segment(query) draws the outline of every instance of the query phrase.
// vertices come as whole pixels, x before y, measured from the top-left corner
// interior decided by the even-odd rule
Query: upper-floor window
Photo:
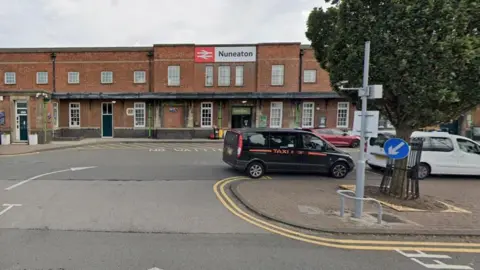
[[[16,73],[14,72],[5,72],[4,75],[4,83],[7,84],[16,84]]]
[[[236,66],[235,69],[235,86],[243,86],[244,82],[244,67],[242,66]]]
[[[48,72],[37,72],[36,75],[36,83],[39,84],[48,84]]]
[[[101,74],[101,83],[104,84],[109,84],[113,83],[113,72],[111,71],[102,71]]]
[[[68,84],[78,84],[80,83],[79,76],[79,72],[68,72]]]
[[[230,66],[219,66],[218,71],[218,86],[229,86],[230,84]]]
[[[168,66],[168,86],[179,86],[180,84],[180,66]]]
[[[304,70],[303,78],[303,82],[306,83],[315,83],[316,81],[316,77],[317,73],[316,70]]]
[[[134,71],[134,83],[138,83],[138,84],[142,83],[146,83],[146,72],[144,71]]]
[[[209,65],[208,65],[206,66],[205,67],[205,86],[211,87],[211,85],[212,87],[214,82],[213,80],[214,76],[213,78],[214,69],[213,66]]]
[[[282,86],[284,83],[284,65],[272,65],[271,80],[271,85],[276,86]]]

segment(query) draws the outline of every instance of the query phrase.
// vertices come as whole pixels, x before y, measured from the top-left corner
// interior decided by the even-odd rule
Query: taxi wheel
[[[334,163],[330,169],[330,175],[335,178],[339,179],[344,178],[347,176],[349,169],[348,164],[344,162],[336,162],[338,163]]]
[[[265,172],[265,168],[262,163],[258,162],[251,162],[247,167],[247,174],[252,178],[259,178],[263,176]]]
[[[418,169],[417,174],[419,180],[422,180],[426,178],[430,175],[431,171],[431,169],[429,165],[425,163],[421,163],[418,165]]]
[[[351,148],[355,148],[359,147],[360,143],[360,141],[359,140],[354,140],[351,144],[350,146]]]

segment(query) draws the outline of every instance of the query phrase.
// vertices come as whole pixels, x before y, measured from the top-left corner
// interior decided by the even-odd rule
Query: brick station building
[[[207,138],[215,126],[223,129],[245,127],[325,127],[350,129],[353,123],[354,106],[344,100],[331,89],[328,73],[320,68],[314,57],[314,52],[310,47],[295,43],[263,43],[259,44],[215,45],[174,44],[145,47],[77,48],[44,48],[0,49],[0,132],[10,133],[12,142],[25,142],[30,134],[37,134],[39,143],[45,143],[53,138],[110,137],[195,138]]]

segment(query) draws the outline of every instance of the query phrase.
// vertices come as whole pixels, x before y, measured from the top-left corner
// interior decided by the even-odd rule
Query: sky
[[[112,46],[149,46],[153,44],[172,43],[220,44],[228,43],[293,42],[309,43],[305,37],[306,21],[309,12],[315,7],[325,6],[324,0],[0,0],[0,47],[6,48],[25,47]]]

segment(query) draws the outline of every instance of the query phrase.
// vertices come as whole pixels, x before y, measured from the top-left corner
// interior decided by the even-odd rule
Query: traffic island
[[[480,237],[480,202],[476,198],[480,188],[469,181],[464,183],[456,178],[455,182],[426,183],[422,185],[422,193],[429,198],[423,200],[420,208],[415,211],[399,211],[390,206],[399,207],[396,201],[383,202],[383,214],[379,225],[378,220],[378,209],[376,204],[365,202],[363,218],[353,218],[354,200],[346,200],[346,208],[344,217],[340,217],[340,198],[337,192],[338,182],[327,178],[314,181],[310,180],[261,180],[235,181],[228,188],[232,197],[236,198],[238,203],[251,213],[266,221],[290,227],[322,233],[405,235],[473,236]],[[451,202],[458,201],[459,203],[454,206],[440,206],[445,201]],[[375,187],[377,181],[367,180],[367,186]],[[400,206],[407,209],[420,206],[411,204]],[[441,197],[441,203],[434,202]],[[451,189],[456,189],[457,193],[452,193]]]

